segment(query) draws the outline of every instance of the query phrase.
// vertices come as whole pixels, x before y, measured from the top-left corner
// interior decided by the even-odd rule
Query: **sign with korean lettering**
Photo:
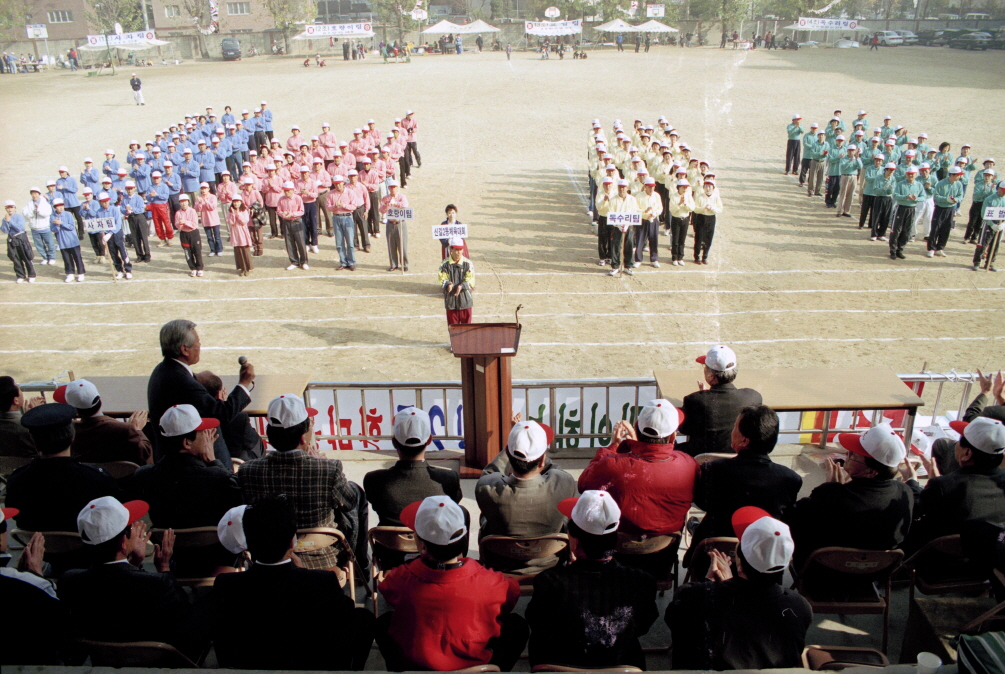
[[[525,32],[532,35],[549,36],[556,36],[582,33],[582,21],[578,19],[575,20],[534,22],[530,21],[525,22]]]
[[[856,30],[858,27],[858,21],[853,19],[832,19],[809,17],[800,17],[797,23],[800,29],[812,31],[841,30]]]
[[[647,7],[647,12],[646,16],[652,18],[657,18],[665,16],[665,4],[648,4]]]
[[[414,220],[414,209],[410,208],[399,208],[389,207],[386,214],[388,219],[399,220]]]
[[[108,217],[103,218],[97,218],[83,219],[85,232],[91,233],[108,232],[114,231],[115,227],[115,222],[114,218]]]
[[[642,218],[642,214],[638,212],[612,212],[608,214],[608,225],[617,227],[623,232],[627,231],[628,227],[641,225]]]
[[[1005,206],[989,206],[984,209],[983,218],[985,220],[1005,220]]]
[[[468,225],[457,223],[455,224],[448,224],[434,225],[432,228],[432,234],[433,238],[442,239],[448,239],[453,237],[468,238]]]
[[[333,36],[340,37],[355,37],[370,36],[374,35],[371,22],[359,22],[357,23],[329,24],[319,25],[307,25],[304,30],[303,37],[308,38]]]
[[[154,31],[149,30],[127,33],[106,35],[87,35],[88,46],[111,47],[116,47],[140,44],[146,44],[156,39]]]

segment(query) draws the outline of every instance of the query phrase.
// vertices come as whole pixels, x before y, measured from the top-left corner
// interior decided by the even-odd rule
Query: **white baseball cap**
[[[998,420],[987,417],[978,417],[969,423],[957,421],[950,422],[950,427],[957,431],[967,443],[977,450],[987,454],[1000,455],[1005,451],[1005,424]]]
[[[461,540],[467,533],[464,510],[447,496],[429,496],[422,500],[411,503],[401,511],[400,518],[404,525],[416,532],[419,538],[435,545],[447,545]]]
[[[839,443],[847,450],[860,455],[871,458],[888,467],[897,467],[906,458],[906,449],[903,441],[888,423],[882,423],[870,428],[865,434],[840,433],[837,438]]]
[[[16,203],[14,200],[8,199],[6,200],[5,201],[5,207],[7,206],[11,206],[16,207]]]
[[[932,439],[920,429],[913,429],[910,451],[917,456],[923,456],[930,459],[932,454]]]
[[[679,187],[690,187],[690,185],[689,181],[685,179],[681,179],[676,182],[676,186]]]
[[[174,163],[169,160],[164,162],[164,167],[173,167]],[[160,176],[162,174],[158,171],[154,171],[151,175],[152,175],[152,177]]]
[[[75,408],[80,409],[88,409],[94,406],[99,395],[97,388],[90,382],[84,379],[79,379],[58,388],[53,394],[53,399],[57,402],[71,405]]]
[[[60,206],[65,205],[65,203],[63,199],[58,197],[53,200],[52,205],[55,206]]]
[[[621,511],[614,498],[608,492],[597,490],[587,490],[578,497],[564,499],[558,503],[558,510],[564,515],[572,520],[579,528],[588,533],[598,536],[611,533],[617,530],[620,521]]]
[[[789,527],[784,523],[772,517],[764,510],[751,506],[746,506],[737,510],[731,518],[734,531],[740,540],[739,548],[745,561],[755,570],[761,573],[776,573],[784,571],[791,559],[795,547]]]
[[[863,109],[858,111],[858,115],[862,115],[867,114],[866,110]]]
[[[957,166],[954,166],[949,169],[949,174],[953,175],[960,174],[964,173],[964,171],[961,167]]]
[[[893,162],[889,162],[884,166],[884,170],[895,170],[897,169],[897,165]]]
[[[181,193],[179,196],[179,200],[182,201],[190,201],[190,197],[185,193]]]
[[[127,180],[129,181],[125,181],[124,186],[127,188],[135,188],[135,182],[131,180]]]
[[[455,249],[465,249],[465,244],[464,239],[458,236],[448,238],[448,247]]]
[[[614,179],[610,176],[607,176],[602,179],[602,184],[612,184],[614,183]]]
[[[549,426],[530,420],[520,422],[514,425],[509,434],[507,442],[507,452],[513,457],[523,461],[535,461],[545,454],[552,441],[553,435]]]
[[[161,417],[159,425],[163,436],[168,437],[175,437],[197,431],[218,427],[220,424],[219,420],[211,418],[203,419],[194,406],[187,404],[182,404],[169,407]]]
[[[302,398],[292,394],[283,394],[273,399],[268,406],[267,416],[269,425],[282,428],[290,428],[302,423],[307,419],[318,414],[316,409],[306,407]]]
[[[243,518],[247,505],[241,505],[232,508],[226,512],[218,523],[217,530],[219,541],[228,551],[236,555],[247,550],[247,543],[243,525]]]
[[[737,367],[737,360],[736,355],[733,350],[726,346],[722,345],[717,345],[710,348],[706,355],[696,358],[696,362],[706,365],[711,370],[721,372]]]
[[[105,496],[90,501],[80,512],[77,517],[77,527],[83,542],[89,545],[96,545],[107,542],[122,533],[129,525],[143,517],[149,511],[149,506],[146,502],[138,500],[130,501],[123,504],[115,498],[110,496]]]
[[[393,436],[399,443],[408,447],[421,447],[426,445],[431,435],[431,421],[429,415],[423,410],[414,406],[404,408],[393,417]]]
[[[637,417],[636,424],[640,432],[644,435],[651,438],[664,438],[670,436],[678,429],[684,418],[683,412],[675,407],[671,402],[665,399],[655,399],[645,404]]]
[[[802,116],[798,114],[794,114],[792,117],[793,120],[798,120],[802,119]]]
[[[295,184],[291,181],[285,181],[282,186],[284,190],[287,189],[295,189]]]

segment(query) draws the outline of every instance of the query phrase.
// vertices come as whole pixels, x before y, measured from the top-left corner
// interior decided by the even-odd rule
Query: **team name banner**
[[[387,211],[386,215],[388,219],[399,220],[414,220],[414,209],[410,208],[396,208],[390,207]]]
[[[138,44],[145,44],[155,39],[155,31],[149,30],[129,33],[124,33],[120,35],[88,35],[87,38],[89,46],[114,47]]]
[[[642,214],[637,212],[612,212],[608,214],[608,225],[617,227],[623,232],[627,231],[628,227],[641,225],[642,218]]]
[[[858,27],[858,20],[816,18],[810,17],[800,17],[798,20],[798,25],[800,29],[809,30],[856,30]]]
[[[309,38],[313,37],[344,36],[350,35],[354,36],[364,33],[372,33],[372,24],[368,22],[360,22],[358,23],[330,24],[320,25],[306,25],[304,31],[304,36]]]
[[[432,237],[438,239],[448,239],[453,237],[468,238],[468,225],[459,223],[451,225],[434,225],[432,228]]]
[[[96,218],[84,219],[84,230],[88,233],[113,232],[115,228],[115,220],[111,217],[106,217],[104,218]]]
[[[1005,220],[1005,206],[990,206],[985,208],[983,215],[983,219],[988,220]]]
[[[582,20],[565,20],[567,21],[545,22],[533,22],[529,21],[525,22],[525,32],[536,35],[557,36],[582,32]]]

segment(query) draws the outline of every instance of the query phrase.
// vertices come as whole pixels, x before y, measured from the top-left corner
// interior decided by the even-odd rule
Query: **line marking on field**
[[[751,340],[730,340],[730,344],[748,345],[786,343],[851,343],[874,342],[888,343],[897,342],[980,342],[1005,340],[1005,335],[989,337],[870,337],[848,338],[822,338],[818,337]],[[524,342],[521,347],[592,347],[621,349],[626,346],[661,347],[706,346],[713,343],[707,340],[697,341],[640,341],[598,342]],[[450,343],[428,343],[424,344],[358,344],[311,346],[296,346],[295,351],[333,351],[359,349],[373,350],[448,348]],[[0,350],[0,354],[11,355],[44,354],[70,354],[93,355],[150,352],[160,351],[158,346],[149,348],[94,350],[56,349],[20,350]],[[286,346],[237,345],[233,346],[203,346],[202,351],[240,351],[244,352],[279,351],[290,351],[292,347]]]

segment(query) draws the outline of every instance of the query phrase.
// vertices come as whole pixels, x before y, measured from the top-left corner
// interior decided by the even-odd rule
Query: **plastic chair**
[[[812,645],[805,648],[802,654],[802,663],[804,668],[814,671],[837,671],[852,667],[882,668],[889,665],[888,657],[882,652],[872,648]]]
[[[119,481],[131,477],[139,467],[137,464],[126,461],[113,461],[101,463],[91,463],[85,464],[105,470],[114,480]]]
[[[185,549],[189,550],[207,547],[219,544],[217,527],[213,526],[191,528],[174,530],[175,536],[174,550]],[[215,582],[215,574],[211,576],[191,578],[179,578],[175,581],[180,585],[187,587],[211,587]],[[151,541],[159,544],[163,536],[165,529],[152,529],[151,534]]]
[[[680,545],[681,532],[659,536],[631,535],[618,531],[616,553],[620,555],[641,556],[655,554],[672,547],[676,548]],[[661,592],[671,589],[676,590],[678,585],[679,558],[675,555],[668,566],[665,575],[657,578],[657,589]],[[552,671],[566,671],[564,670],[548,670]],[[619,669],[615,671],[625,671]]]
[[[78,639],[74,642],[90,656],[92,666],[123,668],[130,667],[195,669],[201,667],[171,645],[161,642],[149,641],[116,643]]]
[[[354,602],[356,601],[355,580],[355,557],[343,533],[335,527],[315,527],[313,528],[297,529],[297,539],[294,552],[298,553],[312,551],[319,551],[336,544],[336,543],[349,552],[350,559],[348,564],[344,567],[336,567],[343,574],[350,589],[350,596]]]
[[[603,668],[579,668],[561,665],[543,664],[532,666],[532,672],[608,672],[628,674],[632,673],[643,672],[640,668],[630,665],[618,666]]]
[[[700,465],[719,459],[729,459],[734,458],[738,455],[734,453],[705,453],[699,454],[694,457],[695,461]]]
[[[903,550],[875,551],[844,547],[825,547],[813,551],[796,576],[795,588],[810,604],[815,613],[830,613],[842,615],[861,614],[883,614],[882,652],[886,652],[888,644],[890,615],[891,581],[893,573],[900,565],[904,557]],[[819,591],[814,592],[812,586],[819,567],[840,574],[850,581],[862,576],[874,576],[868,586],[860,584],[849,588],[840,585],[834,586],[832,581],[820,584],[835,587],[835,593],[821,596]],[[886,589],[881,597],[877,587],[882,582]]]
[[[568,534],[556,533],[533,537],[516,537],[492,535],[486,536],[479,541],[479,556],[483,561],[487,553],[514,561],[525,562],[557,555],[564,556],[569,548]],[[545,568],[541,568],[537,573],[515,574],[503,572],[508,577],[516,578],[520,583],[521,596],[531,596],[533,592],[533,578]]]
[[[909,568],[911,577],[910,596],[910,602],[913,603],[916,589],[927,595],[936,595],[954,593],[980,593],[986,591],[990,582],[986,578],[979,576],[973,576],[940,581],[925,577],[924,573],[919,571],[919,562],[924,562],[927,557],[937,554],[948,556],[960,561],[965,559],[959,533],[934,539],[922,547],[903,563],[903,567]]]
[[[378,600],[377,587],[386,575],[386,570],[381,567],[378,552],[378,547],[391,551],[406,554],[414,554],[418,553],[416,536],[414,531],[406,527],[380,526],[369,529],[368,536],[369,544],[373,552],[371,560],[371,598],[375,617],[378,617]]]
[[[735,562],[736,548],[738,544],[738,539],[733,537],[709,537],[701,541],[698,548],[695,551],[693,558],[697,558],[700,555],[706,555],[714,549],[728,555]],[[694,574],[694,564],[692,563],[687,572],[684,583],[695,581]]]

